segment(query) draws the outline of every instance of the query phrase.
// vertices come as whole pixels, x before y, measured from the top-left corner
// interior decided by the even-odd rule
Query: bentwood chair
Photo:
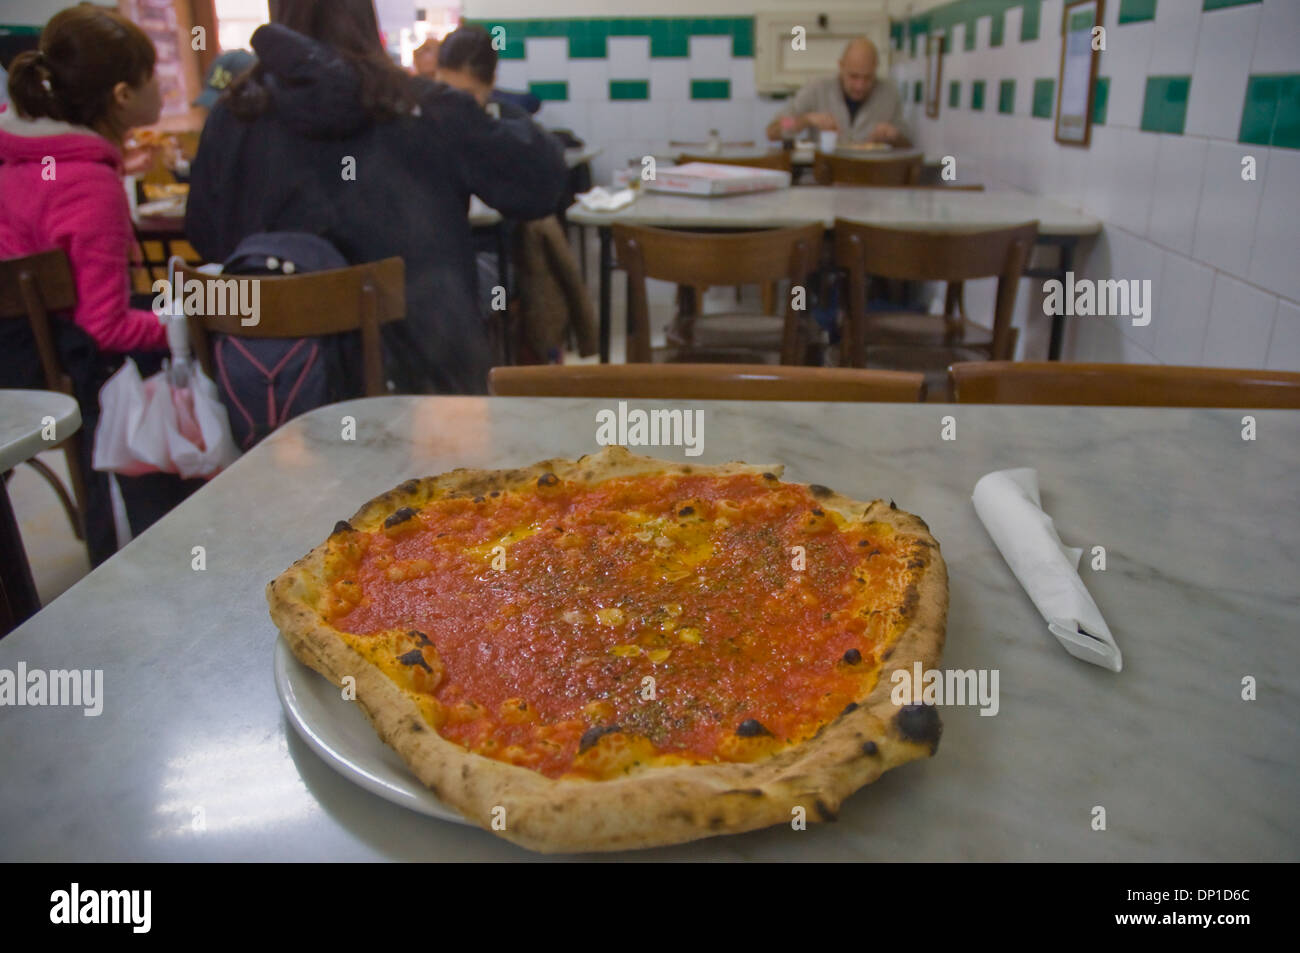
[[[56,345],[52,314],[71,311],[77,304],[76,286],[66,254],[58,249],[0,262],[0,319],[26,319],[35,345],[46,389],[77,397],[72,379],[62,367]],[[72,491],[71,496],[56,474],[35,457],[26,462],[45,479],[57,496],[78,539],[85,540],[85,520],[88,509],[88,490],[82,468],[82,440],[94,438],[77,431],[55,445],[65,453]]]
[[[797,295],[789,293],[781,315],[740,313],[699,314],[699,302],[708,287],[766,283],[785,279],[793,287],[802,287],[817,266],[822,248],[823,226],[816,224],[803,227],[729,233],[692,233],[655,228],[614,225],[611,231],[619,262],[627,272],[629,292],[628,362],[753,362],[756,354],[773,354],[781,364],[800,364],[816,346],[817,334],[808,311],[795,308]],[[646,281],[654,278],[683,286],[692,293],[678,296],[682,304],[668,335],[669,349],[651,349]]]
[[[490,392],[497,396],[590,397],[640,399],[906,402],[924,401],[925,385],[922,374],[840,368],[723,364],[640,364],[606,365],[592,364],[492,368],[489,379]]]
[[[359,331],[361,342],[365,396],[382,396],[386,394],[380,326],[405,317],[405,267],[401,257],[393,257],[350,267],[286,276],[206,275],[187,266],[177,267],[177,281],[227,282],[258,281],[260,319],[256,325],[244,326],[240,314],[186,314],[194,354],[207,374],[215,379],[209,335],[216,333],[249,338],[289,338],[321,336]],[[205,292],[204,301],[213,300]],[[224,301],[233,290],[222,295]]]
[[[915,185],[920,179],[924,156],[918,153],[898,157],[863,159],[819,152],[814,156],[813,171],[814,182],[821,185],[833,185],[837,184],[872,187],[906,187]]]
[[[931,390],[945,391],[947,365],[966,360],[1011,360],[1017,336],[1011,322],[1018,285],[1037,234],[1037,222],[994,229],[967,231],[906,230],[869,226],[840,219],[835,222],[835,261],[848,275],[848,304],[841,351],[841,364],[860,367],[881,366],[931,373]],[[946,314],[938,316],[905,312],[868,312],[866,297],[868,279],[873,277],[949,283]],[[961,282],[990,277],[997,279],[997,293],[991,323],[985,326],[968,319],[959,291]]]
[[[998,361],[954,364],[948,369],[955,400],[960,403],[1243,408],[1250,409],[1300,409],[1300,373],[1238,369],[1132,364]]]

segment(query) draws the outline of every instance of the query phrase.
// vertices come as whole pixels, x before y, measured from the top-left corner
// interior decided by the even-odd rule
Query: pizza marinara
[[[541,851],[611,850],[664,845],[791,822],[792,817],[832,820],[844,798],[891,767],[934,753],[942,727],[933,706],[892,702],[890,672],[938,664],[948,606],[945,564],[925,522],[883,501],[855,502],[823,486],[782,483],[778,466],[670,464],[614,447],[576,461],[550,460],[517,471],[462,470],[406,483],[370,502],[267,587],[271,615],[296,657],[339,686],[352,675],[357,705],[424,784],[468,819],[522,846]]]

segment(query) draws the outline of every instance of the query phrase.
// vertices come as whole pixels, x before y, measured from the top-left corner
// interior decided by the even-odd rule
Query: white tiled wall
[[[928,155],[954,155],[964,178],[1049,196],[1089,212],[1105,222],[1103,233],[1076,258],[1076,272],[1084,276],[1150,279],[1153,284],[1153,319],[1147,328],[1134,328],[1128,319],[1070,318],[1065,355],[1068,359],[1300,369],[1300,151],[1237,143],[1248,74],[1300,72],[1300,0],[1271,0],[1202,13],[1200,0],[1159,0],[1155,22],[1118,25],[1118,0],[1106,4],[1107,45],[1098,74],[1111,79],[1106,124],[1093,126],[1091,147],[1085,150],[1055,144],[1052,120],[1030,117],[1033,80],[1059,76],[1061,0],[1045,0],[1040,17],[1040,40],[1020,43],[1021,9],[1006,12],[1003,47],[990,49],[984,17],[977,21],[977,49],[964,52],[961,27],[944,61],[940,119],[930,122],[908,95],[907,113]],[[1167,135],[1140,131],[1147,76],[1185,74],[1192,76],[1184,135]],[[1045,353],[1047,324],[1036,289],[1020,296],[1016,322],[1022,329],[1022,356],[1040,358]],[[909,84],[924,77],[924,55],[912,59],[906,51],[894,54],[893,79]],[[997,113],[999,81],[1016,79],[1015,115]],[[970,82],[978,78],[986,82],[985,112],[970,112]],[[992,290],[973,284],[967,291],[968,307],[992,301]],[[948,109],[948,81],[962,80],[961,108]],[[1242,181],[1242,158],[1255,157],[1256,180]]]

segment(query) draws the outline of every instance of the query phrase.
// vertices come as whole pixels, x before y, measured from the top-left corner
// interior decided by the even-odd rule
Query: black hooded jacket
[[[468,214],[471,193],[510,218],[531,219],[555,213],[568,175],[562,153],[553,138],[529,120],[493,119],[468,94],[413,76],[416,113],[385,122],[374,121],[362,106],[356,72],[330,48],[274,23],[260,28],[252,37],[271,107],[253,122],[240,121],[222,100],[207,119],[193,166],[185,234],[205,260],[222,262],[249,233],[303,230],[329,239],[352,264],[400,255],[406,262],[407,319],[384,329],[389,371],[403,390],[483,394],[491,356],[488,326],[479,306]]]

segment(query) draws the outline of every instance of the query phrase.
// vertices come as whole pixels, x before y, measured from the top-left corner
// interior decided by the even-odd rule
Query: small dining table
[[[688,457],[679,446],[635,450],[675,462],[785,464],[785,480],[821,483],[859,500],[888,499],[927,521],[947,565],[949,600],[941,669],[998,674],[996,712],[972,705],[942,705],[943,734],[934,757],[898,767],[847,799],[836,822],[774,828],[605,858],[675,860],[1295,861],[1300,855],[1300,657],[1294,557],[1300,550],[1300,414],[1290,411],[735,402],[633,403],[702,411],[702,454]],[[276,690],[276,630],[268,615],[264,587],[366,501],[409,479],[461,467],[502,468],[596,451],[597,414],[614,400],[388,396],[324,407],[290,421],[0,643],[0,669],[102,671],[102,710],[95,716],[73,706],[0,709],[0,747],[11,770],[0,792],[0,861],[532,860],[540,857],[478,829],[401,808],[326,763],[290,723]],[[1037,468],[1045,504],[1064,543],[1086,549],[1082,575],[1124,654],[1118,674],[1075,660],[1057,643],[983,528],[969,499],[978,478],[1015,465]],[[1242,440],[1244,415],[1253,417],[1253,440]]]
[[[1052,246],[1058,250],[1056,267],[1025,270],[1025,276],[1063,279],[1072,268],[1074,252],[1080,239],[1101,232],[1101,220],[1042,197],[1016,192],[993,192],[935,188],[884,188],[838,186],[794,186],[785,189],[712,198],[639,190],[635,201],[614,212],[588,210],[578,201],[566,213],[567,220],[597,227],[600,240],[599,313],[601,362],[608,363],[612,315],[611,276],[613,268],[612,225],[620,224],[700,231],[728,231],[802,226],[821,222],[829,232],[837,217],[875,226],[912,229],[994,228],[1038,221],[1038,246]],[[1065,315],[1056,313],[1052,319],[1048,358],[1058,361],[1064,339]]]

